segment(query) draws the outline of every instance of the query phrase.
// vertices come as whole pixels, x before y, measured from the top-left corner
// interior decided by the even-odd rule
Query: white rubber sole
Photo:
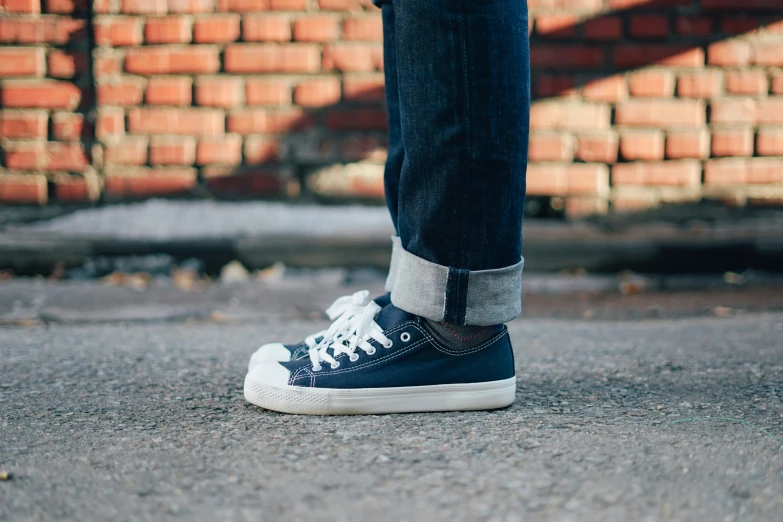
[[[284,413],[322,415],[378,414],[394,413],[485,410],[507,407],[514,402],[517,380],[513,377],[505,380],[477,383],[387,388],[334,389],[300,387],[287,385],[281,386],[272,386],[245,379],[244,392],[246,400],[259,407]]]

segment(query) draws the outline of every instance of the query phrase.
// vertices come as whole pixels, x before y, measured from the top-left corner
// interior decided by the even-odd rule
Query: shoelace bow
[[[329,343],[342,334],[346,334],[351,325],[351,320],[354,316],[363,312],[367,305],[367,299],[369,295],[369,290],[361,290],[351,295],[343,296],[337,299],[327,308],[326,313],[329,319],[333,321],[329,328],[306,337],[304,343],[311,349],[323,343]]]
[[[333,370],[341,365],[336,358],[341,354],[347,354],[352,362],[360,358],[355,350],[360,349],[369,355],[373,355],[377,350],[369,341],[373,339],[377,341],[387,348],[392,347],[392,341],[384,335],[382,328],[375,321],[375,317],[382,308],[376,303],[372,301],[365,305],[361,313],[353,315],[348,322],[347,327],[343,324],[341,331],[328,342],[325,338],[317,345],[310,348],[309,353],[313,371],[318,371],[322,369],[321,362],[328,362]]]

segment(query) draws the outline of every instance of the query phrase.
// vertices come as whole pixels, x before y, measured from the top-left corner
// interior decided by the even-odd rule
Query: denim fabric
[[[430,298],[444,301],[443,314],[438,317],[421,314],[421,309],[407,308],[410,312],[433,319],[472,325],[478,316],[482,322],[508,320],[506,313],[475,309],[490,304],[487,299],[500,297],[502,310],[522,308],[518,282],[521,278],[521,234],[525,192],[530,97],[528,19],[526,1],[476,0],[373,0],[383,10],[384,60],[390,144],[385,176],[387,202],[403,251],[447,270],[445,289],[440,283],[441,275],[429,284],[419,278],[417,288],[396,284],[391,299],[405,308],[407,299],[396,294],[419,292],[442,294]],[[476,278],[474,272],[513,268],[520,270],[510,285],[497,285],[490,273]]]

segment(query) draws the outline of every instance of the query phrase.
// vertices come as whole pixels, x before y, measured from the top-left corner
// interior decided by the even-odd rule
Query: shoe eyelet
[[[374,347],[371,351],[367,351],[366,354],[370,356],[374,355],[377,351]],[[357,357],[358,359],[358,356]]]
[[[400,337],[401,340],[406,343],[410,341],[411,337],[409,333],[407,332],[403,332]]]
[[[349,356],[349,360],[352,362],[354,362],[358,360],[359,359],[359,355],[357,354],[352,354]]]
[[[330,365],[331,369],[336,369],[340,366],[340,362],[338,361],[334,362],[336,363]]]
[[[391,348],[393,345],[393,341],[390,339],[388,343],[384,343],[383,346],[385,348]]]

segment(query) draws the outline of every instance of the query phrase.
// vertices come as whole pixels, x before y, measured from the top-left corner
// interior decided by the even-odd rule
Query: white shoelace
[[[331,341],[323,341],[316,346],[310,348],[309,353],[313,371],[318,371],[322,369],[321,362],[328,362],[333,370],[341,365],[335,358],[341,354],[347,354],[352,362],[360,358],[355,350],[360,349],[369,355],[373,355],[377,350],[369,341],[373,339],[377,341],[386,348],[392,347],[392,341],[384,335],[383,330],[375,321],[375,317],[382,308],[373,301],[364,307],[361,313],[353,316],[350,320],[348,326],[341,331],[339,335],[335,335]]]
[[[311,349],[325,343],[330,343],[337,337],[347,334],[353,317],[363,312],[367,305],[367,299],[369,295],[369,290],[362,290],[350,295],[342,296],[334,301],[326,311],[326,315],[333,321],[329,328],[306,337],[304,341],[307,346]]]

